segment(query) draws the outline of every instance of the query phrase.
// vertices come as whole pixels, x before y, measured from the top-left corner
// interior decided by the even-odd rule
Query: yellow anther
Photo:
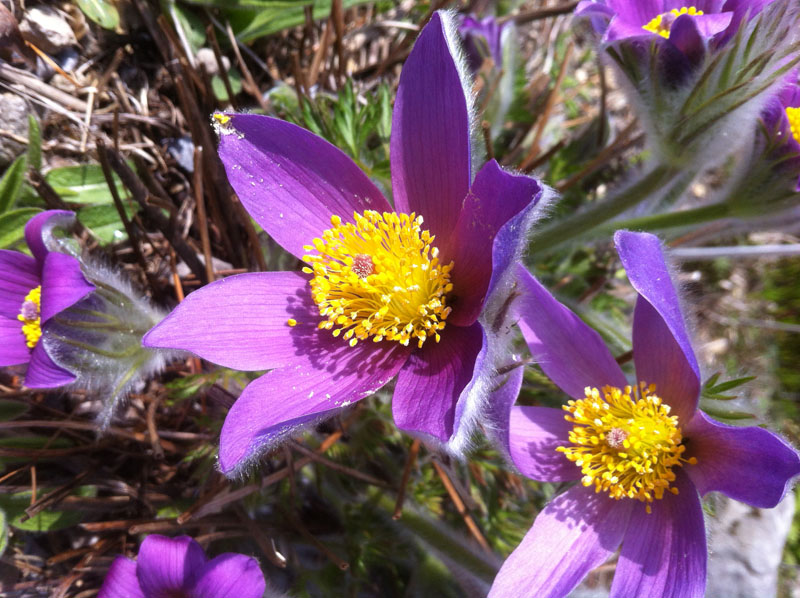
[[[673,9],[668,12],[658,15],[641,28],[659,35],[665,38],[669,38],[671,27],[677,17],[686,14],[693,16],[701,16],[704,14],[702,10],[699,10],[693,7],[683,7],[679,9]]]
[[[291,318],[287,320],[287,322],[288,326],[292,327],[296,326],[297,322],[295,319]]]
[[[354,222],[344,223],[340,216],[331,216],[332,227],[305,247],[310,253],[303,258],[308,265],[303,271],[314,275],[310,282],[313,299],[324,319],[318,327],[332,330],[334,337],[342,334],[351,346],[370,337],[376,342],[389,339],[408,346],[413,338],[418,348],[431,336],[437,342],[451,308],[446,306],[446,294],[453,288],[449,278],[454,264],[439,264],[437,248],[432,246],[434,236],[422,229],[422,217],[414,214],[382,213],[370,210],[353,215]]]
[[[786,112],[790,126],[790,128],[792,135],[797,142],[800,143],[800,107],[787,107]]]
[[[683,458],[684,446],[677,416],[669,416],[669,409],[655,393],[655,386],[641,383],[638,389],[605,387],[601,391],[587,386],[584,399],[570,401],[564,408],[568,413],[564,418],[574,425],[569,434],[569,445],[556,448],[581,469],[583,486],[594,486],[596,492],[606,491],[613,499],[632,498],[648,503],[662,498],[666,490],[677,495],[677,488],[669,486],[676,479],[672,468],[697,464],[696,458]]]
[[[26,345],[30,348],[34,348],[42,335],[40,314],[41,308],[41,286],[37,286],[26,295],[20,309],[17,319],[23,323],[22,328],[22,332],[26,340]]]
[[[221,125],[225,125],[226,124],[231,120],[230,116],[217,112],[213,114],[213,119],[218,123]]]

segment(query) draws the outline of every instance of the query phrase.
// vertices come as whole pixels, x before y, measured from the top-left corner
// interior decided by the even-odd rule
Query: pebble
[[[61,11],[45,6],[37,6],[27,10],[20,26],[22,37],[46,53],[53,55],[66,48],[77,44],[77,39],[74,32]]]

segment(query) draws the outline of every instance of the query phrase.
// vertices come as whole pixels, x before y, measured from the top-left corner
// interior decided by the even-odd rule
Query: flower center
[[[671,27],[675,20],[680,16],[686,14],[694,16],[701,16],[704,14],[702,10],[698,10],[693,7],[683,7],[679,9],[673,9],[668,12],[659,15],[655,17],[642,28],[646,30],[659,35],[665,38],[669,38]]]
[[[41,336],[40,304],[41,300],[41,286],[37,286],[26,295],[20,309],[17,319],[23,323],[22,328],[22,332],[26,339],[26,343],[29,348],[35,347]]]
[[[639,389],[624,388],[604,387],[601,392],[596,388],[586,387],[586,398],[575,401],[571,399],[564,408],[569,414],[564,417],[575,425],[569,435],[570,445],[556,448],[581,469],[583,486],[594,485],[597,492],[606,491],[613,499],[632,498],[648,503],[663,498],[665,489],[677,495],[678,489],[669,485],[675,478],[672,468],[686,463],[697,464],[696,458],[685,459],[681,456],[685,451],[677,416],[669,416],[669,409],[655,393],[655,386],[641,383]]]
[[[343,223],[339,216],[331,216],[332,227],[323,232],[322,238],[313,239],[313,246],[303,246],[306,251],[317,253],[305,255],[304,260],[311,266],[303,268],[304,272],[314,275],[311,281],[312,295],[323,318],[318,327],[330,330],[337,338],[341,333],[351,346],[371,336],[375,343],[385,339],[408,345],[411,339],[415,339],[419,348],[431,335],[438,342],[451,308],[445,306],[445,296],[453,287],[449,277],[454,264],[440,265],[438,258],[438,249],[431,245],[435,237],[421,227],[423,218],[414,214],[368,212],[354,214],[355,223]]]
[[[786,112],[789,122],[791,132],[795,140],[800,144],[800,107],[787,107]]]

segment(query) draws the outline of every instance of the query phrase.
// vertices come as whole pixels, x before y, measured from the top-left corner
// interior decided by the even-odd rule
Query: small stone
[[[27,10],[20,27],[23,38],[48,54],[57,54],[62,50],[73,45],[77,45],[77,39],[74,32],[61,11],[45,6],[37,6]]]
[[[13,93],[2,93],[0,97],[0,112],[3,116],[3,121],[0,128],[9,133],[27,139],[28,135],[28,116],[30,109],[26,101]],[[14,159],[25,151],[27,146],[5,135],[0,135],[0,169],[7,167]]]
[[[196,59],[199,65],[201,65],[209,76],[214,76],[219,74],[219,70],[215,55],[212,49],[208,48],[200,48],[196,54]],[[222,56],[221,58],[223,66],[226,71],[230,70],[230,61],[226,56]]]
[[[709,519],[710,556],[708,574],[707,598],[775,598],[777,594],[778,570],[781,563],[784,546],[792,524],[795,502],[793,493],[789,492],[781,503],[773,509],[760,509],[721,497],[716,509],[716,517]]]

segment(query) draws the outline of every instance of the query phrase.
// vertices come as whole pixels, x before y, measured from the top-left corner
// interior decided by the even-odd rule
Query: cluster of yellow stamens
[[[800,107],[787,107],[786,112],[790,126],[791,132],[795,140],[800,144]]]
[[[669,38],[671,27],[677,17],[686,14],[693,16],[701,16],[704,14],[702,10],[699,10],[693,7],[683,7],[679,9],[673,9],[666,13],[661,14],[655,17],[642,28],[646,30],[659,35],[665,38]]]
[[[40,308],[41,300],[41,286],[37,286],[28,293],[25,297],[21,307],[17,319],[23,323],[22,328],[22,332],[26,339],[26,343],[29,348],[35,347],[39,340],[42,334],[41,329]]]
[[[607,386],[600,391],[596,388],[587,387],[585,399],[571,400],[563,407],[568,413],[566,420],[575,424],[569,434],[570,445],[556,449],[581,468],[583,486],[595,486],[596,492],[605,491],[614,499],[631,498],[649,503],[662,498],[666,489],[677,495],[678,489],[669,485],[676,479],[672,467],[698,463],[695,458],[686,459],[682,456],[685,450],[677,416],[669,415],[670,409],[655,393],[655,386],[641,383],[638,390],[627,385],[624,389]]]
[[[316,254],[305,255],[304,260],[310,265],[302,270],[314,275],[311,281],[312,295],[324,319],[319,323],[319,328],[331,330],[334,336],[342,335],[351,346],[370,337],[375,343],[386,339],[406,345],[414,338],[420,348],[428,337],[438,341],[450,309],[445,303],[445,294],[452,290],[450,274],[454,264],[442,265],[438,259],[438,249],[431,245],[435,237],[421,227],[423,218],[414,214],[382,213],[370,210],[354,215],[354,223],[343,223],[339,216],[331,216],[332,227],[303,249]],[[288,320],[290,326],[296,325],[296,320]]]

